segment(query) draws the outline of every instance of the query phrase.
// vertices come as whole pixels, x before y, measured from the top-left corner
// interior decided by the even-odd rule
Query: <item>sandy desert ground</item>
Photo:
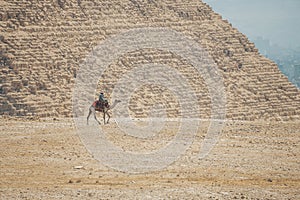
[[[133,174],[116,171],[94,159],[88,152],[76,132],[76,128],[72,119],[45,119],[11,118],[1,116],[0,121],[0,199],[256,199],[300,199],[300,121],[288,122],[258,122],[227,121],[217,144],[208,156],[203,159],[197,159],[197,155],[209,123],[204,121],[200,127],[193,143],[186,153],[175,162],[163,170],[139,174]],[[150,140],[133,138],[116,132],[117,124],[112,120],[110,124],[100,126],[107,131],[107,138],[125,150],[136,151],[158,148],[166,143],[172,136],[178,124],[171,122],[163,132]]]

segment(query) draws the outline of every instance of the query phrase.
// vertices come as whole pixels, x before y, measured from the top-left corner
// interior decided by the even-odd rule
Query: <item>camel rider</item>
[[[99,100],[100,104],[104,105],[103,104],[105,103],[106,99],[104,96],[103,92],[101,92],[99,96]]]
[[[104,98],[104,94],[102,91],[99,96],[99,101],[97,103],[97,107],[102,107],[104,104],[106,100],[105,96]]]

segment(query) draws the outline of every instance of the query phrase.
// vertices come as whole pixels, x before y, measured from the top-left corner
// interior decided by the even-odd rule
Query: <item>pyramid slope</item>
[[[242,34],[204,3],[194,0],[186,2],[182,0],[164,1],[119,0],[83,1],[66,1],[62,0],[56,1],[46,0],[41,2],[37,1],[26,1],[11,0],[1,3],[0,14],[1,73],[0,114],[18,115],[55,116],[72,116],[72,92],[77,70],[89,52],[102,41],[114,34],[133,28],[148,27],[167,27],[180,32],[198,42],[210,55],[219,68],[223,76],[227,99],[226,112],[227,118],[232,119],[250,120],[261,119],[279,120],[298,119],[300,114],[300,93],[279,70],[276,64],[260,55],[254,45]],[[139,62],[143,62],[167,60],[166,64],[175,63],[175,67],[181,66],[190,67],[181,59],[167,52],[151,51],[146,50],[129,54],[119,59],[128,61],[128,65],[118,61],[116,74],[123,73],[131,68],[125,68]],[[132,101],[129,106],[132,113],[138,117],[145,117],[143,110],[147,110],[147,105],[151,105],[151,98],[155,99],[160,90],[146,88],[133,96]],[[207,108],[210,102],[206,87],[200,77],[193,82],[203,118],[209,116],[210,112]],[[108,72],[106,77],[108,78],[99,83],[99,90],[104,90],[103,82],[106,83],[105,89],[109,96],[119,75]],[[171,96],[167,113],[171,116],[177,117],[176,100]],[[153,97],[143,100],[140,95],[147,95],[146,91],[153,93]],[[192,70],[187,73],[187,77],[193,77]],[[167,94],[162,94],[164,100]]]

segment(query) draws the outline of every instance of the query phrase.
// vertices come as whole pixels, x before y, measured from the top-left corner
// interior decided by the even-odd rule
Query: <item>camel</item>
[[[101,124],[96,117],[96,111],[101,112],[103,113],[104,125],[105,123],[105,117],[107,114],[108,118],[108,119],[106,123],[109,123],[110,116],[108,112],[108,111],[112,109],[120,102],[122,101],[118,100],[115,100],[112,106],[111,107],[107,101],[106,101],[103,106],[97,106],[98,104],[98,100],[97,100],[95,101],[94,101],[92,105],[91,105],[89,109],[89,113],[87,117],[87,124],[88,126],[88,121],[91,114],[93,113],[95,120],[100,124]]]

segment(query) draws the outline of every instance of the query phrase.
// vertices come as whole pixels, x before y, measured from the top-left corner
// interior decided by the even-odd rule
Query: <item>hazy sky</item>
[[[207,3],[212,7],[214,11],[222,15],[224,19],[227,19],[235,27],[240,31],[245,34],[251,39],[261,36],[270,40],[273,44],[277,44],[283,47],[300,47],[300,0],[202,0]]]

